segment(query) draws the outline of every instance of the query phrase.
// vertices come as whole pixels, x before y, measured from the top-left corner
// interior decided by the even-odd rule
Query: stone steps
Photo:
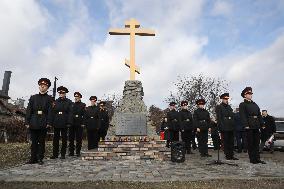
[[[84,151],[82,153],[82,159],[85,160],[129,160],[154,159],[158,160],[165,161],[169,160],[171,155],[170,148],[166,148],[166,141],[162,140],[157,140],[153,141],[137,141],[133,142],[125,141],[103,141],[99,143],[99,148],[94,150]]]

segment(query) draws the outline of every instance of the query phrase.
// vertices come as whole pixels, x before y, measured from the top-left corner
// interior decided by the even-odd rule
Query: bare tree
[[[201,74],[197,76],[190,76],[178,77],[177,82],[174,83],[176,90],[175,92],[171,92],[170,96],[164,100],[168,103],[173,101],[177,103],[179,107],[182,100],[187,100],[189,103],[189,108],[192,113],[196,107],[195,102],[196,100],[200,98],[204,98],[206,101],[206,108],[209,112],[215,116],[215,108],[218,103],[219,99],[219,96],[223,93],[228,91],[228,85],[227,81],[219,78],[208,77]]]
[[[163,116],[164,118],[166,114],[166,111],[159,108],[154,105],[151,105],[149,109],[149,113],[150,119],[152,122],[152,123],[156,129],[156,132],[160,131],[160,127],[163,120]]]

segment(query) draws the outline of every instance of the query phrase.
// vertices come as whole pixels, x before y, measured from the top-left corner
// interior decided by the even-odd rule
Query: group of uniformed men
[[[181,138],[185,145],[186,153],[191,154],[191,146],[195,141],[195,133],[197,137],[199,152],[202,157],[212,157],[208,152],[208,131],[210,132],[213,139],[213,143],[216,142],[213,138],[217,129],[217,134],[219,139],[218,129],[222,134],[222,138],[225,157],[228,160],[239,160],[234,155],[234,139],[235,123],[233,110],[229,104],[229,93],[225,93],[220,96],[222,102],[216,106],[216,119],[217,123],[214,123],[214,119],[210,117],[210,113],[205,108],[206,103],[204,99],[198,99],[196,102],[197,108],[192,114],[188,109],[188,101],[181,101],[181,111],[176,111],[176,102],[172,102],[168,105],[170,109],[161,126],[161,130],[165,132],[165,136],[168,140],[168,145],[176,141],[179,141],[179,134],[181,134]],[[267,124],[265,124],[263,120],[270,120],[271,116],[269,117],[266,116],[262,117],[259,107],[252,99],[252,87],[247,87],[241,92],[241,96],[245,99],[240,103],[239,108],[240,121],[246,136],[246,144],[250,162],[254,164],[260,163],[264,164],[266,163],[260,159],[259,151],[260,135],[259,129],[265,129]],[[268,135],[263,141],[267,140]]]
[[[89,99],[91,105],[87,107],[81,100],[82,96],[79,92],[74,92],[75,102],[73,102],[65,96],[69,92],[67,88],[62,86],[58,87],[59,98],[54,101],[52,97],[47,94],[48,89],[51,85],[50,79],[42,78],[38,80],[39,89],[39,93],[32,96],[29,100],[26,115],[26,127],[29,128],[31,139],[31,159],[27,162],[31,164],[36,163],[43,164],[43,160],[45,151],[45,139],[48,127],[53,127],[54,131],[53,142],[53,154],[51,159],[56,159],[59,155],[59,141],[61,136],[62,144],[60,154],[60,159],[65,159],[67,144],[67,138],[69,135],[69,155],[74,157],[74,150],[77,156],[80,156],[82,141],[83,127],[87,127],[88,149],[92,149],[97,148],[100,138],[105,139],[109,125],[109,119],[105,102],[101,101],[97,107],[97,97],[92,95]],[[208,153],[208,133],[215,129],[209,113],[205,108],[205,99],[198,99],[196,102],[198,108],[194,111],[193,116],[188,109],[188,101],[181,101],[181,111],[176,111],[176,102],[170,102],[170,111],[166,114],[167,125],[162,126],[162,130],[169,130],[169,142],[179,141],[179,134],[181,131],[181,137],[184,142],[187,153],[191,154],[191,143],[194,139],[195,129],[197,135],[199,152],[202,157],[212,157]],[[257,104],[252,101],[252,87],[246,87],[240,95],[245,99],[239,106],[240,116],[241,123],[246,132],[247,148],[251,163],[266,163],[260,160],[259,151],[259,146],[260,138],[259,129],[266,127]],[[229,104],[229,93],[225,93],[220,96],[222,103],[216,106],[217,127],[222,132],[225,157],[229,160],[238,160],[234,156],[234,115],[233,110]],[[268,122],[269,118],[263,118]],[[76,151],[74,143],[76,139]]]
[[[81,102],[82,95],[79,91],[74,93],[75,102],[73,102],[65,96],[69,92],[67,88],[63,86],[58,87],[57,90],[59,98],[55,100],[47,94],[48,89],[51,85],[50,79],[42,78],[38,80],[39,89],[39,93],[31,96],[29,100],[26,115],[26,127],[29,129],[31,138],[31,158],[27,163],[32,164],[36,163],[43,164],[43,160],[45,151],[45,140],[48,127],[53,127],[54,131],[53,140],[53,155],[49,158],[54,159],[59,158],[59,142],[61,136],[62,143],[60,153],[61,154],[60,159],[65,159],[68,137],[69,135],[69,156],[75,156],[74,151],[79,158],[82,145],[83,128],[86,127],[87,131],[88,145],[88,149],[93,149],[98,147],[98,143],[100,139],[104,140],[106,136],[109,125],[109,120],[108,113],[106,109],[106,103],[102,101],[97,106],[97,96],[92,96],[89,98],[90,102],[90,106],[86,107],[85,103]],[[76,141],[76,148],[74,142],[74,141]]]

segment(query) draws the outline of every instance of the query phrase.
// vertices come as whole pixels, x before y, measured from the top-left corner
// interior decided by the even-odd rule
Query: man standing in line
[[[67,144],[67,131],[68,129],[71,125],[73,120],[72,105],[72,101],[66,97],[66,93],[68,93],[69,92],[67,88],[63,86],[61,86],[57,88],[57,92],[59,93],[59,97],[55,102],[53,108],[53,117],[52,126],[54,127],[53,148],[53,156],[51,156],[51,159],[55,159],[58,158],[59,150],[59,145],[60,135],[62,141],[61,152],[60,150],[61,155],[60,159],[65,159]]]
[[[236,108],[235,117],[234,115],[235,127],[235,136],[237,144],[237,153],[241,153],[242,152],[246,153],[247,151],[246,142],[246,138],[245,134],[246,135],[243,127],[241,123],[239,111],[239,108]]]
[[[240,111],[240,114],[241,122],[246,132],[247,145],[250,162],[250,163],[255,164],[259,163],[264,164],[266,163],[260,159],[259,150],[260,136],[259,131],[260,127],[264,127],[263,119],[262,118],[259,107],[252,99],[253,92],[251,87],[247,87],[242,91],[241,95],[244,99],[244,102],[240,103],[239,107]]]
[[[209,112],[204,108],[205,104],[206,103],[204,99],[198,99],[196,102],[198,108],[195,110],[193,116],[194,124],[196,128],[198,137],[197,136],[198,142],[198,146],[201,158],[202,157],[210,157],[212,156],[208,154],[208,131],[211,131],[210,126],[211,121]]]
[[[213,118],[211,118],[211,136],[213,143],[214,150],[220,150],[221,141],[219,133],[219,131],[216,120]]]
[[[31,96],[29,100],[26,112],[26,119],[25,123],[30,132],[31,142],[31,155],[30,160],[26,164],[33,164],[38,163],[42,165],[45,151],[45,140],[47,129],[47,127],[50,127],[52,114],[51,110],[53,101],[52,97],[47,94],[48,89],[51,85],[50,80],[46,78],[42,78],[38,80],[39,89],[39,93]]]
[[[216,106],[216,112],[217,120],[217,124],[220,130],[223,134],[224,138],[224,153],[227,160],[238,160],[238,159],[234,157],[234,127],[235,129],[234,120],[234,115],[233,110],[229,104],[228,103],[229,97],[229,93],[225,93],[220,96],[220,99],[222,99],[222,103]]]
[[[171,143],[175,141],[179,141],[179,133],[180,129],[179,122],[179,115],[177,111],[176,110],[176,103],[174,102],[172,102],[169,104],[170,108],[169,106],[170,111],[167,114],[167,118],[169,126],[170,137],[170,141]]]
[[[186,153],[188,154],[192,154],[191,148],[192,134],[194,128],[193,124],[192,115],[190,111],[188,109],[188,102],[186,101],[182,101],[181,104],[181,108],[182,108],[179,112],[179,117],[181,134],[182,140],[185,144]]]
[[[108,131],[109,125],[109,117],[108,112],[106,108],[106,103],[103,101],[102,100],[99,104],[100,124],[99,135],[100,139],[102,139],[104,141],[106,137]]]
[[[92,96],[89,98],[91,105],[86,108],[85,117],[84,115],[84,120],[87,130],[88,148],[88,150],[94,149],[98,148],[99,137],[100,121],[99,113],[99,109],[97,105],[97,98],[96,96]]]
[[[85,111],[86,104],[82,102],[81,101],[82,96],[80,92],[75,92],[74,94],[75,102],[74,102],[72,107],[73,119],[73,123],[71,127],[69,129],[69,156],[74,156],[74,152],[75,148],[74,141],[76,141],[76,156],[79,157],[80,155],[82,144],[83,126],[83,122]]]

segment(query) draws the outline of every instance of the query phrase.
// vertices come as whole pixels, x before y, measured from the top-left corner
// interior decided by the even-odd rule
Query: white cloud
[[[241,57],[242,58],[231,59],[231,65],[229,71],[225,77],[232,81],[232,87],[239,90],[237,94],[241,92],[239,91],[246,86],[251,86],[254,88],[255,94],[254,96],[256,101],[260,106],[261,108],[271,110],[269,111],[278,116],[283,116],[284,112],[283,111],[284,98],[283,100],[284,92],[282,89],[284,88],[283,78],[284,64],[284,56],[282,52],[284,51],[284,32],[271,45],[266,48],[251,54]],[[236,99],[240,99],[240,97]]]
[[[31,74],[35,69],[39,68],[37,64],[33,61],[34,56],[37,52],[36,53],[36,48],[38,44],[41,39],[38,38],[40,34],[45,32],[45,28],[47,21],[48,16],[46,10],[33,1],[29,0],[24,1],[18,0],[14,1],[4,0],[0,2],[0,24],[1,28],[0,43],[0,63],[1,65],[0,70],[1,76],[5,70],[12,70],[11,89],[10,94],[16,95],[17,97],[24,96],[23,92],[27,87],[27,82],[31,81]]]
[[[230,14],[231,14],[232,10],[232,5],[228,2],[224,0],[218,0],[214,3],[212,11],[212,15],[217,16],[226,16]]]
[[[28,56],[33,52],[29,52],[33,46],[33,44],[37,43],[36,34],[41,32],[44,30],[44,26],[46,22],[45,15],[45,11],[42,9],[35,3],[31,0],[24,1],[20,1],[20,0],[12,2],[8,0],[2,0],[0,7],[0,23],[1,27],[0,46],[0,56],[1,64],[7,65],[11,64],[7,62],[18,62],[23,57]],[[15,51],[17,52],[17,56],[15,56]]]
[[[231,93],[233,97],[233,104],[236,105],[241,101],[240,92],[247,84],[254,88],[256,102],[265,108],[270,110],[277,115],[284,114],[280,104],[284,104],[282,98],[284,94],[279,88],[283,88],[283,78],[280,78],[283,71],[283,66],[284,34],[268,47],[250,54],[245,52],[235,52],[217,60],[210,60],[203,51],[209,40],[206,36],[198,35],[199,23],[203,8],[203,1],[189,1],[128,1],[108,1],[110,23],[112,27],[124,27],[124,21],[132,17],[140,21],[141,27],[155,29],[157,35],[153,37],[136,37],[136,62],[141,68],[142,72],[137,78],[143,82],[146,105],[155,104],[162,107],[167,107],[163,101],[168,95],[178,75],[195,75],[202,73],[210,76],[226,78],[231,84]],[[51,78],[55,76],[60,78],[59,83],[68,87],[71,91],[70,98],[73,91],[82,91],[85,103],[90,95],[96,95],[101,97],[105,94],[122,93],[124,83],[129,77],[129,70],[124,65],[124,59],[129,57],[129,36],[107,36],[102,43],[94,43],[89,41],[87,33],[91,27],[101,27],[91,25],[88,11],[83,3],[76,3],[76,9],[62,0],[57,2],[73,15],[67,28],[52,42],[39,46],[38,41],[45,37],[48,24],[55,19],[46,10],[33,1],[26,1],[22,4],[15,5],[6,1],[0,1],[0,9],[6,10],[4,15],[0,10],[0,26],[8,25],[0,36],[0,47],[1,59],[1,74],[6,70],[13,70],[10,94],[13,98],[29,95],[37,91],[36,82],[39,77],[45,76]],[[78,49],[85,48],[87,53],[79,53]],[[269,100],[270,95],[277,100]],[[221,13],[222,8],[215,8]],[[9,8],[16,10],[8,12]],[[223,7],[223,13],[227,13]],[[275,91],[272,95],[269,91]],[[7,48],[10,53],[6,53]]]

